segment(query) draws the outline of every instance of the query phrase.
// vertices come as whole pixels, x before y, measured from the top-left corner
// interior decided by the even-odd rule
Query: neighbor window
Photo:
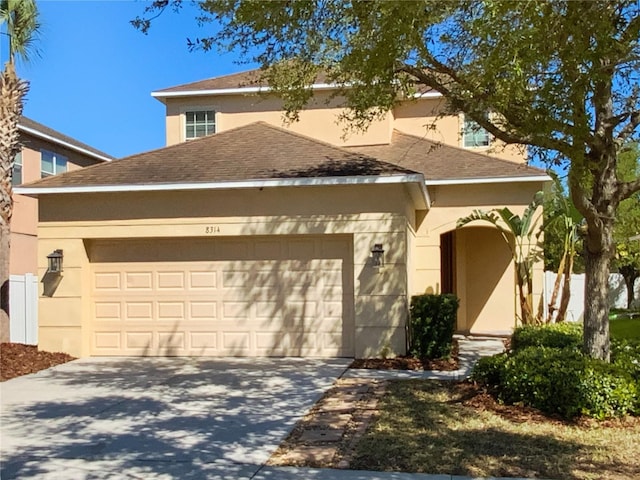
[[[490,133],[473,120],[465,117],[463,131],[463,142],[465,148],[481,147],[485,147],[489,146],[490,140]]]
[[[191,111],[185,112],[185,138],[190,139],[202,137],[215,133],[215,111],[211,110],[206,110],[204,111]]]
[[[67,171],[67,158],[63,156],[53,152],[42,150],[41,153],[41,179],[46,177],[63,173]]]
[[[12,181],[12,185],[21,185],[23,181],[22,174],[23,165],[22,164],[22,153],[21,151],[15,156],[14,161],[13,174]]]

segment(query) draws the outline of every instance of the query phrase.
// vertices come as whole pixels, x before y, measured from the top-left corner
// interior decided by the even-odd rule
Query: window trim
[[[40,178],[42,179],[68,172],[69,160],[67,156],[57,153],[57,152],[45,149],[40,149]],[[45,172],[43,169],[43,155],[45,152],[52,155],[53,159],[52,165],[53,167],[53,172]],[[64,159],[65,163],[65,167],[64,171],[58,171],[57,164],[57,159]]]
[[[23,160],[22,149],[14,156],[14,161],[12,173],[12,180],[11,182],[12,186],[18,186],[24,184],[24,165]],[[15,178],[16,166],[20,166],[20,182],[17,184]]]
[[[181,107],[180,112],[180,120],[181,138],[182,142],[204,137],[197,137],[187,138],[187,134],[186,129],[187,128],[186,115],[189,112],[210,111],[214,112],[214,134],[220,132],[219,115],[219,109],[217,106],[209,104],[210,105],[199,105],[187,106]]]
[[[491,147],[493,141],[493,137],[487,130],[480,126],[480,128],[486,132],[487,136],[487,145],[466,145],[466,137],[467,139],[466,130],[467,130],[466,125],[467,121],[473,122],[477,124],[473,119],[469,118],[463,113],[459,115],[461,127],[461,135],[460,146],[465,149],[487,149]]]

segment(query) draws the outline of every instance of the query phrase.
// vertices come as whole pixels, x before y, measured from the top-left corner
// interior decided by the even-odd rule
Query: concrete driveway
[[[1,461],[0,478],[87,479],[240,479],[253,477],[297,421],[347,367],[349,360],[265,359],[118,358],[79,360],[38,373],[1,383]]]

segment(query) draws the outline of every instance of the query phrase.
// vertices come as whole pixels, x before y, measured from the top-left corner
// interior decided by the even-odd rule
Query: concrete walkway
[[[457,337],[459,344],[459,366],[458,370],[441,372],[433,371],[378,370],[350,369],[343,374],[342,378],[357,378],[383,380],[398,379],[417,379],[450,380],[456,381],[468,378],[474,365],[479,358],[485,356],[490,356],[504,351],[504,344],[501,338],[486,338],[466,337],[460,336]]]

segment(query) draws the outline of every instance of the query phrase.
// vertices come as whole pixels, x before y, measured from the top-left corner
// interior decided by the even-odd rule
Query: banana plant
[[[473,210],[471,214],[456,221],[458,229],[472,222],[481,221],[487,222],[497,228],[510,250],[515,269],[516,285],[518,292],[520,311],[520,319],[523,325],[541,323],[541,313],[534,314],[533,299],[533,266],[543,258],[543,250],[540,238],[542,230],[539,224],[543,216],[539,210],[543,202],[544,195],[541,190],[535,194],[533,200],[526,208],[521,217],[514,213],[507,207],[488,210]]]
[[[583,217],[568,196],[564,196],[562,183],[556,173],[549,169],[548,175],[553,179],[554,183],[549,206],[551,211],[551,215],[548,221],[548,225],[555,222],[561,222],[564,235],[563,242],[563,252],[558,266],[558,270],[551,297],[548,306],[547,323],[564,321],[571,294],[571,278],[576,251],[576,246],[579,240],[579,230],[583,221]],[[560,288],[562,282],[562,293],[559,307],[555,308]]]

